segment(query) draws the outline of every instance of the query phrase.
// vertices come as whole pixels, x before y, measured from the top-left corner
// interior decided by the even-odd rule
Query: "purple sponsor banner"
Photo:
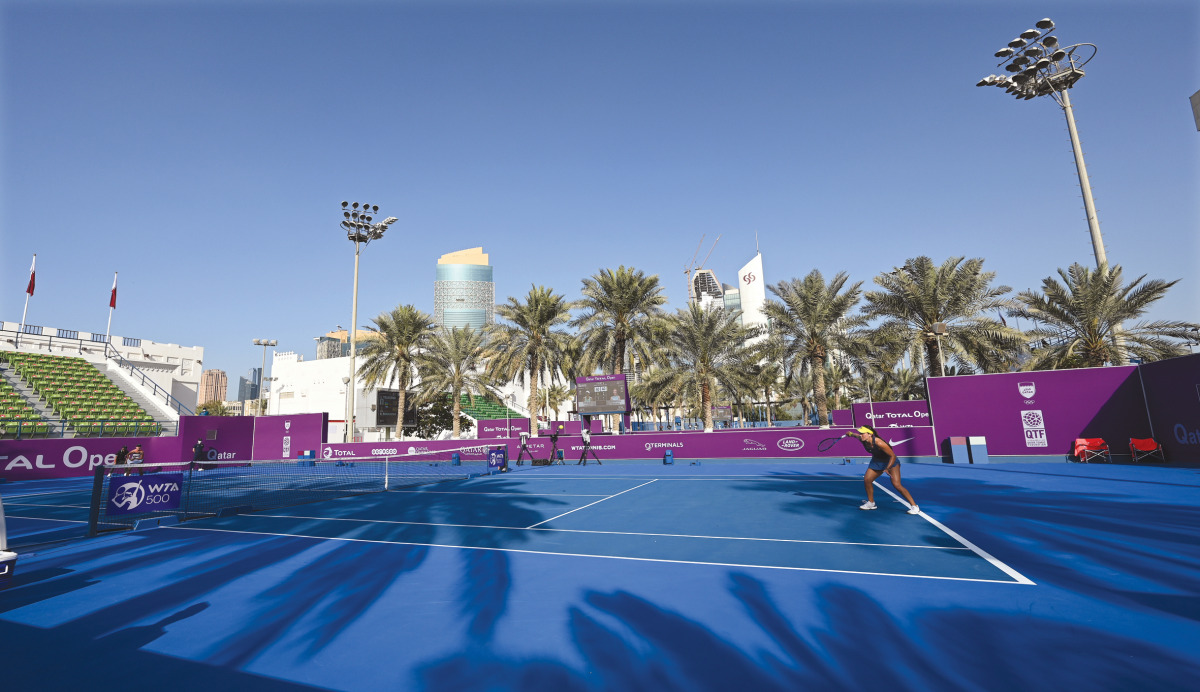
[[[0,477],[10,481],[88,476],[96,466],[114,464],[117,452],[124,446],[131,450],[140,443],[145,453],[145,464],[185,461],[185,453],[179,437],[152,437],[148,438],[92,438],[13,440],[0,441]]]
[[[526,433],[530,432],[530,422],[528,418],[513,418],[509,419],[485,419],[477,421],[477,435],[479,439],[494,438],[515,438],[522,432]]]
[[[1146,438],[1153,437],[1164,449],[1168,464],[1193,464],[1200,461],[1200,353],[1147,364],[1139,367],[1139,372],[1145,392],[1152,427],[1132,437]],[[1119,446],[1126,448],[1129,440],[1108,440],[1109,444],[1114,450]]]
[[[435,441],[413,440],[381,442],[331,443],[323,445],[318,455],[319,460],[334,461],[341,459],[368,457],[400,457],[406,455],[419,455],[425,453],[458,450],[462,459],[468,461],[487,461],[488,450],[501,446],[507,448],[509,458],[518,448],[517,441],[500,438],[479,440],[443,440]],[[546,440],[547,449],[550,441]]]
[[[836,409],[831,412],[831,422],[833,426],[839,426],[852,427],[854,423],[854,419],[852,411],[849,409]]]
[[[306,451],[316,451],[326,439],[328,413],[323,413],[270,416],[253,417],[253,454],[251,458],[257,460],[279,460],[296,458]]]
[[[165,510],[177,510],[180,506],[182,494],[183,473],[158,473],[141,476],[113,476],[108,489],[106,513],[110,515],[120,515],[141,514]]]
[[[1128,438],[1143,435],[1149,426],[1140,383],[1134,366],[928,378],[930,412],[939,443],[952,436],[985,436],[989,456],[1056,456],[1064,458],[1071,453],[1073,441],[1081,437],[1106,439],[1115,455],[1128,454]]]
[[[245,461],[253,459],[254,417],[242,416],[221,417],[217,416],[181,416],[179,424],[179,436],[189,451],[198,439],[204,443],[210,461]],[[189,454],[185,460],[192,460]]]
[[[840,458],[869,456],[860,443],[852,439],[843,440],[826,452],[817,451],[818,443],[825,438],[843,435],[849,428],[818,429],[814,428],[766,428],[722,433],[697,432],[624,435],[593,435],[591,447],[600,459],[661,459],[665,451],[671,450],[676,458],[719,459]],[[447,440],[434,442],[414,441],[387,444],[373,443],[330,444],[323,448],[321,457],[330,461],[353,456],[378,456],[453,449],[472,444],[471,440]],[[880,432],[890,442],[899,457],[932,456],[937,455],[932,429],[927,427],[900,427]],[[509,459],[515,458],[520,442],[511,440],[481,440],[462,458],[466,460],[485,460],[488,445],[506,444]],[[578,461],[584,449],[581,436],[560,436],[558,447],[568,462]],[[548,436],[528,440],[527,449],[537,459],[549,458],[552,446]]]
[[[913,400],[909,401],[891,401],[868,403],[852,403],[852,416],[854,425],[866,425],[879,429],[886,427],[909,427],[918,426],[922,427],[930,425],[929,406],[925,400]]]

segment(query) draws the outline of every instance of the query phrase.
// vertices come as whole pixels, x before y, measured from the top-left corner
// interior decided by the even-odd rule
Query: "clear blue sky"
[[[543,283],[574,299],[584,276],[624,263],[661,276],[674,308],[686,299],[683,269],[703,234],[723,237],[708,263],[726,283],[761,243],[767,282],[844,270],[864,282],[916,255],[981,257],[1014,291],[1034,287],[1061,266],[1094,262],[1064,117],[1051,100],[1020,101],[974,83],[997,69],[993,53],[1044,15],[1056,20],[1063,43],[1093,42],[1101,48],[1072,95],[1110,261],[1134,275],[1183,280],[1153,313],[1154,318],[1200,319],[1197,133],[1187,98],[1198,89],[1199,6],[1194,2],[635,2],[38,2],[0,2],[2,205],[0,209],[0,317],[20,320],[30,255],[38,253],[38,288],[29,308],[29,323],[103,332],[113,271],[121,272],[113,333],[206,348],[204,367],[224,369],[233,380],[261,362],[260,336],[313,358],[314,337],[350,321],[353,247],[337,227],[342,199],[371,202],[400,221],[362,253],[359,325],[403,302],[431,311],[435,260],[444,253],[482,244],[495,267],[498,302]]]

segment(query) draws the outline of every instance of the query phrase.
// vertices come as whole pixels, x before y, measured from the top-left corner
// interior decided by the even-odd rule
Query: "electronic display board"
[[[399,391],[380,390],[377,392],[376,413],[376,426],[392,427],[397,426],[399,402]]]
[[[628,413],[629,403],[625,375],[601,375],[576,378],[576,408],[579,415],[591,415],[621,413]]]

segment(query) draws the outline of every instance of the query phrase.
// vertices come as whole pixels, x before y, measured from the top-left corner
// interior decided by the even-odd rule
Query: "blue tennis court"
[[[544,467],[78,540],[38,543],[42,523],[86,521],[88,486],[0,485],[20,563],[14,583],[0,594],[0,631],[7,670],[29,686],[96,684],[91,671],[117,662],[186,690],[217,685],[271,689],[836,689],[1045,689],[1062,686],[1090,689],[1190,689],[1198,672],[1200,553],[1193,535],[1200,524],[1200,472],[1189,469],[1010,464],[987,467],[905,464],[905,481],[924,511],[916,515],[879,483],[876,512],[861,512],[863,465],[707,463],[702,466],[635,464]]]

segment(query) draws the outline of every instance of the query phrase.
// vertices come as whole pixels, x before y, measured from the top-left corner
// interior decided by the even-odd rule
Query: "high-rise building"
[[[443,328],[466,327],[479,330],[494,321],[495,292],[492,267],[488,263],[488,255],[482,251],[482,246],[446,254],[439,258],[436,270],[434,293],[434,321]]]
[[[756,252],[755,256],[739,270],[738,300],[742,311],[742,325],[747,328],[763,327],[763,333],[748,342],[752,344],[766,338],[767,319],[763,311],[766,299],[766,292],[761,253]]]
[[[199,389],[198,406],[211,401],[224,401],[227,395],[228,381],[227,373],[218,369],[211,369],[202,371]]]
[[[692,274],[692,299],[705,310],[724,309],[723,292],[714,272],[710,269],[699,269]]]
[[[251,401],[259,398],[262,372],[262,368],[253,368],[248,373],[249,377],[239,377],[238,396],[238,401]]]

